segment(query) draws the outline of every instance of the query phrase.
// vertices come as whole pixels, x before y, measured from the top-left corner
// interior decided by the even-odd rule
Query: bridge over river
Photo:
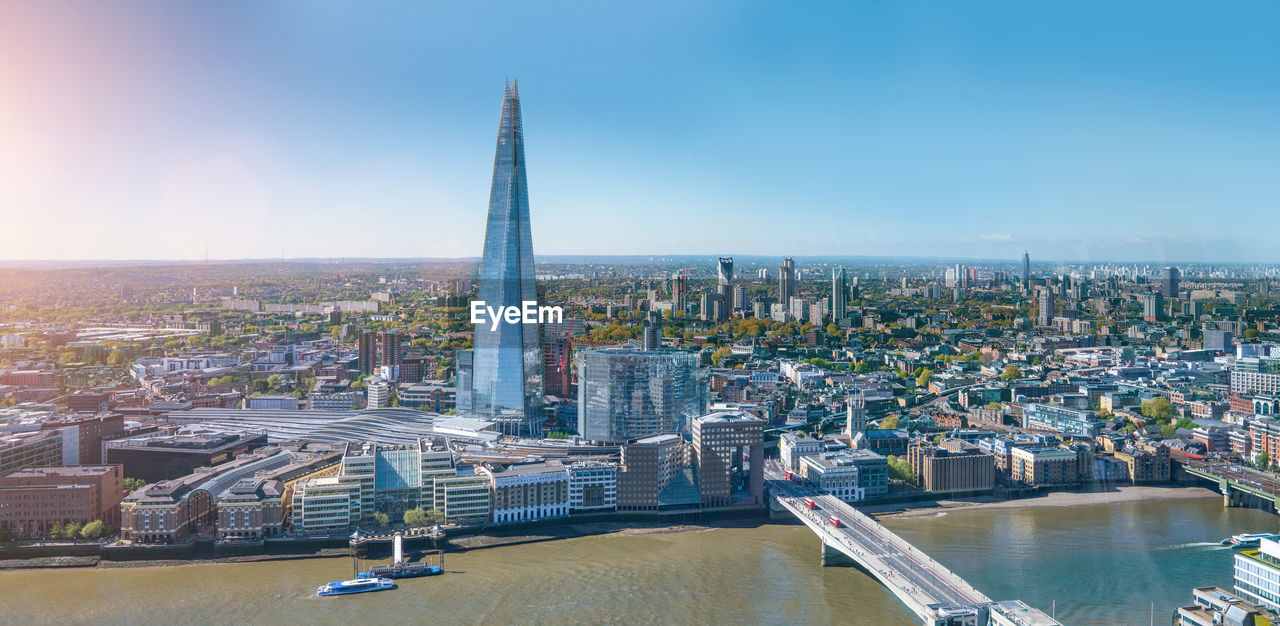
[[[878,580],[927,625],[985,626],[989,625],[1044,626],[1060,624],[1048,615],[1019,601],[994,602],[967,582],[862,512],[833,496],[821,494],[804,486],[785,479],[775,467],[769,466],[765,471],[773,505],[792,514],[817,534],[822,543],[824,563],[831,559],[847,558]]]

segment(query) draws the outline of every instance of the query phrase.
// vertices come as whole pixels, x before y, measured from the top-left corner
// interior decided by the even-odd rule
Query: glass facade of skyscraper
[[[524,155],[520,102],[517,87],[513,85],[506,90],[503,102],[494,165],[478,298],[489,307],[521,307],[523,302],[536,300],[530,221]],[[543,368],[538,324],[504,323],[476,325],[469,390],[459,389],[459,412],[466,406],[472,416],[498,421],[504,433],[540,437]]]
[[[579,380],[578,410],[579,434],[588,440],[615,443],[679,430],[688,418],[705,412],[705,388],[698,371],[699,358],[696,354],[681,352],[601,349],[579,351],[576,356]]]

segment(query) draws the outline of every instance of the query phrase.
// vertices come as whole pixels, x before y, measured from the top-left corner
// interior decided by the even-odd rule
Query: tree
[[[829,335],[835,336],[840,334],[840,330],[838,326],[834,323],[829,323],[826,328],[826,333]]]
[[[373,514],[373,518],[376,525],[380,527],[386,527],[389,523],[389,516],[384,512],[378,511]]]
[[[422,508],[414,508],[404,512],[403,522],[410,527],[418,527],[427,525],[429,521],[427,514]]]
[[[916,382],[918,387],[927,387],[933,375],[933,371],[928,368],[922,368],[918,374]]]
[[[861,374],[869,373],[873,370],[869,363],[865,361],[860,361],[855,367],[853,372]]]
[[[83,523],[76,521],[68,522],[64,529],[64,538],[70,539],[74,539],[78,538],[83,528]]]
[[[720,367],[725,358],[729,357],[732,353],[732,349],[728,346],[724,346],[712,353],[711,358],[712,362],[715,367]]]
[[[125,363],[128,359],[127,353],[118,348],[112,350],[109,354],[107,360],[107,365],[120,365]]]
[[[123,481],[123,486],[125,490],[126,494],[131,493],[143,487],[147,484],[145,480],[137,478],[125,478]]]
[[[1019,366],[1009,365],[1004,368],[1004,370],[1000,376],[1000,380],[1013,380],[1021,378],[1023,374]]]
[[[60,521],[55,523],[49,531],[48,534],[51,539],[62,539],[65,533],[65,526],[63,522]]]
[[[1161,427],[1161,435],[1165,437],[1173,437],[1176,433],[1177,429],[1176,425],[1170,424],[1166,424]]]
[[[878,428],[884,430],[890,430],[897,429],[900,421],[898,416],[890,416],[880,421]]]
[[[1162,398],[1154,398],[1143,400],[1140,406],[1140,413],[1146,417],[1161,422],[1167,421],[1171,419],[1174,413],[1173,407],[1168,399]]]
[[[913,468],[907,460],[890,455],[887,459],[889,478],[895,479],[910,483],[914,483],[915,478]]]
[[[438,509],[433,508],[427,512],[427,517],[430,522],[437,523],[441,522],[445,520],[445,514]]]
[[[1266,471],[1270,465],[1269,455],[1265,451],[1258,454],[1255,460],[1256,467],[1260,470]]]
[[[1176,427],[1180,429],[1191,430],[1197,427],[1194,421],[1188,418],[1179,418],[1176,422]]]
[[[80,532],[81,536],[88,540],[94,541],[99,539],[106,535],[108,529],[106,524],[100,520],[94,520],[84,525]]]

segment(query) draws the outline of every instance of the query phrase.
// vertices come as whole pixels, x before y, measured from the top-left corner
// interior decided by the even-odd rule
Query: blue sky
[[[0,209],[8,234],[0,259],[166,258],[211,258],[476,256],[480,252],[503,80],[520,78],[535,246],[538,254],[814,254],[1015,257],[1026,247],[1036,259],[1280,262],[1273,224],[1280,204],[1280,7],[1279,3],[921,2],[380,3],[268,2],[187,3],[107,2],[0,3],[0,84],[10,96],[0,100]]]

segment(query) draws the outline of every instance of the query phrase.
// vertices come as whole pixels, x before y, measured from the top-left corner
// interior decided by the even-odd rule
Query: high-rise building
[[[847,299],[848,293],[847,288],[845,271],[843,267],[837,267],[833,272],[832,284],[831,313],[833,323],[846,318]]]
[[[1030,290],[1030,260],[1028,251],[1024,251],[1024,254],[1022,258],[1022,285],[1024,292]]]
[[[661,328],[661,315],[655,311],[650,311],[647,315],[646,323],[643,332],[643,342],[642,346],[644,351],[655,351],[661,348],[662,329]]]
[[[691,421],[692,443],[691,447],[692,459],[704,507],[722,507],[738,504],[763,505],[763,420],[742,411],[720,411],[697,417]]]
[[[1052,321],[1055,315],[1055,295],[1052,289],[1048,288],[1040,288],[1037,302],[1037,311],[1036,326],[1048,327],[1052,325]]]
[[[706,400],[702,382],[698,377],[698,356],[687,352],[599,349],[578,351],[575,356],[578,374],[578,432],[586,440],[614,443],[679,430],[687,418],[702,413]]]
[[[1180,270],[1176,267],[1170,266],[1165,268],[1165,274],[1162,287],[1162,293],[1165,298],[1175,299],[1179,297]]]
[[[687,278],[684,272],[680,271],[673,275],[673,311],[683,314],[687,309]]]
[[[733,283],[733,259],[730,257],[719,257],[717,265],[717,293],[725,304],[725,313],[727,313],[727,309],[735,308],[732,291]]]
[[[381,332],[379,335],[379,341],[381,352],[381,357],[380,364],[394,369],[399,367],[403,360],[403,356],[400,336],[395,332]]]
[[[788,257],[784,259],[782,264],[779,269],[779,277],[778,302],[785,303],[789,303],[792,297],[798,295],[795,283],[795,265],[793,259]]]
[[[520,104],[517,84],[509,85],[504,96],[497,139],[478,297],[488,307],[521,307],[523,302],[537,302]],[[539,437],[541,430],[543,385],[541,347],[537,324],[504,323],[476,325],[469,390],[458,389],[459,409],[464,405],[463,394],[471,396],[466,402],[473,416],[497,422],[504,433]]]
[[[570,368],[572,349],[572,337],[566,333],[546,333],[543,340],[544,374],[544,390],[546,394],[562,398],[568,397],[570,390]]]
[[[1155,319],[1161,318],[1163,313],[1163,294],[1160,292],[1147,292],[1142,295],[1143,313],[1144,318]]]
[[[361,330],[358,340],[358,357],[359,371],[365,375],[371,375],[376,371],[377,365],[377,335],[373,330]]]

